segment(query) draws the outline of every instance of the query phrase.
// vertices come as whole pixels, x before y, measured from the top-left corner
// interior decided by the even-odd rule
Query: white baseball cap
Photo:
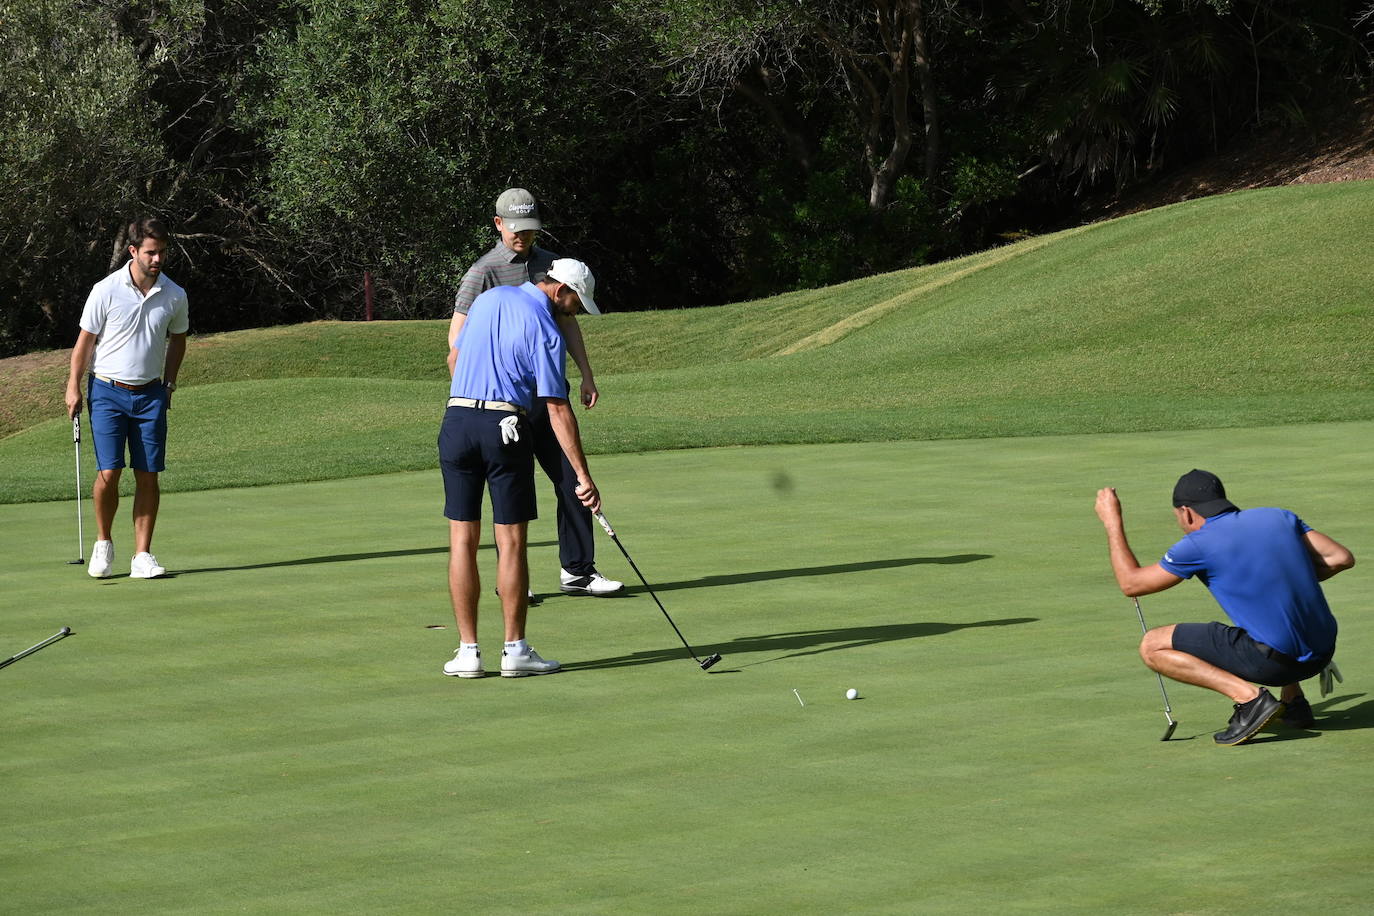
[[[578,295],[582,305],[590,315],[600,315],[601,311],[594,301],[595,279],[589,268],[581,261],[569,258],[562,258],[553,261],[547,273],[548,278],[567,285]]]

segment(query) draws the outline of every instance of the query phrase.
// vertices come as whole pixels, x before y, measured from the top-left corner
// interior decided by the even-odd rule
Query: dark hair
[[[165,242],[169,240],[169,233],[165,224],[160,218],[149,216],[142,216],[130,223],[127,230],[127,244],[136,249],[140,249],[144,240],[150,238]]]

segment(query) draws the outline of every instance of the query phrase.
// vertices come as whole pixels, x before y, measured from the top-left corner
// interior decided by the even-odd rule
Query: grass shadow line
[[[912,557],[807,567],[801,567],[707,576],[674,582],[650,583],[654,593],[696,588],[764,582],[804,577],[833,575],[921,565],[951,565],[969,563],[994,558],[991,554],[960,554],[940,557]],[[619,598],[649,593],[644,586],[627,583]]]
[[[232,566],[208,567],[175,571],[168,574],[165,578],[171,578],[202,573],[243,571],[328,563],[351,562],[364,560],[449,553],[449,546],[444,546],[385,551],[364,552],[300,558],[289,560]],[[529,542],[529,547],[557,546],[557,541]],[[494,544],[482,544],[479,549],[486,550],[494,549]]]
[[[694,647],[701,657],[717,652],[725,659],[737,653],[780,652],[784,654],[747,665],[720,669],[718,673],[726,673],[766,662],[852,649],[894,641],[942,635],[966,629],[1018,625],[1037,622],[1040,618],[1020,617],[961,623],[938,622],[934,621],[799,631],[744,637],[728,642]],[[690,659],[685,649],[679,646],[565,664],[564,671],[616,668]]]

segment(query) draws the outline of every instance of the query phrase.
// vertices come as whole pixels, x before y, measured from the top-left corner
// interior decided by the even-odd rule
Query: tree
[[[5,56],[5,78],[0,85],[0,197],[0,283],[6,302],[0,310],[0,355],[47,344],[55,332],[75,337],[75,320],[93,276],[98,276],[110,257],[110,210],[125,209],[140,197],[140,185],[158,165],[157,137],[150,121],[130,117],[130,112],[146,112],[142,74],[132,51],[113,34],[110,21],[91,14],[79,0],[0,0],[0,45]]]

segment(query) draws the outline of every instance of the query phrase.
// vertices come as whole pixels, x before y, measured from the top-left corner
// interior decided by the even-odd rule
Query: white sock
[[[510,655],[519,656],[527,655],[529,652],[529,647],[527,642],[524,638],[511,642],[506,642],[504,646],[505,653]]]
[[[460,643],[459,653],[464,655],[475,654],[480,654],[478,644],[476,643]]]

